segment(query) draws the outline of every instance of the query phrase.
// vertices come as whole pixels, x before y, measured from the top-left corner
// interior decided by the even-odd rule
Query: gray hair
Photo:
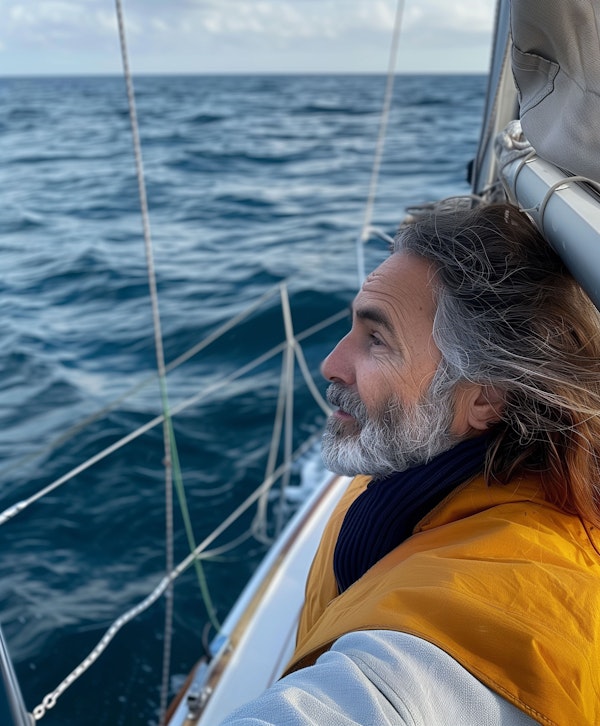
[[[600,314],[526,215],[508,204],[480,205],[473,208],[434,208],[403,225],[396,238],[394,251],[406,250],[434,263],[437,306],[434,324],[434,339],[441,352],[445,379],[469,381],[493,387],[504,394],[505,405],[494,446],[490,447],[486,470],[488,480],[506,481],[521,470],[539,471],[547,498],[567,511],[575,512],[600,525]]]

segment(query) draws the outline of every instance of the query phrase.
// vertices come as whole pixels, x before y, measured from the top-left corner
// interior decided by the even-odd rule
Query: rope
[[[285,345],[283,352],[276,411],[264,478],[268,479],[275,469],[283,425],[285,409],[285,391],[289,386],[285,378],[285,373],[287,369],[287,359],[289,355],[289,346]],[[257,511],[252,526],[252,531],[255,538],[263,543],[268,544],[272,541],[267,532],[267,520],[268,490],[258,501]]]
[[[488,116],[486,127],[482,132],[478,147],[477,158],[476,156],[474,169],[480,169],[490,142],[494,128],[500,97],[500,83],[495,83],[493,89],[488,82],[488,85],[484,107],[490,109]],[[503,69],[510,60],[510,55],[511,43],[505,43],[501,68]],[[496,181],[478,192],[474,189],[472,190],[482,197],[486,194],[490,194],[498,186]],[[498,28],[502,3],[497,1],[495,11],[494,28]],[[494,93],[493,101],[490,105],[491,93]],[[497,42],[498,38],[494,38],[494,46]],[[495,52],[495,48],[492,48],[492,57]],[[502,69],[498,78],[502,77]]]
[[[164,354],[155,270],[145,181],[133,83],[130,70],[121,0],[115,0],[121,52],[128,102],[143,230],[147,272],[151,301],[157,368],[163,414],[163,433],[165,484],[165,566],[167,572],[171,572],[174,564],[173,545],[173,468],[172,454],[177,450],[169,414],[169,409]],[[170,582],[166,593],[162,680],[160,703],[160,723],[166,713],[172,636],[173,598],[173,588]]]
[[[313,378],[308,368],[302,349],[298,343],[297,339],[294,339],[293,344],[296,357],[298,363],[305,382],[315,401],[319,406],[325,415],[328,416],[332,413],[332,409],[323,398],[315,383]]]
[[[285,431],[284,442],[284,459],[288,460],[292,445],[293,423],[293,385],[294,363],[297,361],[305,382],[316,403],[327,416],[332,412],[319,391],[309,370],[301,347],[294,333],[287,284],[281,283],[280,294],[286,339],[283,354],[277,405],[265,475],[265,479],[271,475],[275,467],[281,439],[281,432]],[[252,531],[255,538],[264,543],[273,542],[267,533],[267,515],[268,491],[259,500],[255,518],[252,525]],[[280,499],[275,530],[275,536],[281,531],[286,488],[289,482],[289,471],[283,477],[280,492]]]
[[[361,287],[365,277],[364,244],[368,240],[372,219],[382,157],[390,112],[399,44],[401,25],[404,8],[404,0],[397,0],[396,12],[388,65],[386,85],[378,135],[377,139],[369,191],[365,211],[363,226],[356,243],[358,278],[358,287]]]
[[[285,360],[285,379],[288,384],[286,388],[285,424],[284,433],[284,461],[291,461],[293,437],[294,385],[293,387],[295,358],[294,351],[294,333],[287,286],[281,285],[281,300],[287,346]],[[283,527],[284,500],[291,474],[290,468],[288,466],[283,473],[281,480],[279,502],[279,507],[277,512],[275,528],[275,538],[279,535]]]
[[[367,233],[369,237],[374,236],[378,237],[389,244],[392,248],[395,242],[394,238],[389,235],[384,231],[379,228],[370,225],[367,229]]]

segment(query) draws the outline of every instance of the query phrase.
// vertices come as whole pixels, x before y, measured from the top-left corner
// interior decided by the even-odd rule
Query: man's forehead
[[[433,319],[436,305],[434,289],[435,285],[434,280],[435,274],[432,264],[420,257],[406,252],[399,252],[393,254],[383,263],[372,271],[365,280],[362,287],[353,304],[353,309],[358,317],[382,318],[379,322],[385,323],[384,317],[388,319],[391,311],[404,314],[410,310],[423,312],[429,318]],[[369,310],[368,316],[361,312],[365,307]]]

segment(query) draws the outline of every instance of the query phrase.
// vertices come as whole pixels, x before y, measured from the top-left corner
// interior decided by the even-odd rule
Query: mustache
[[[340,383],[331,383],[326,392],[327,401],[333,406],[342,410],[355,418],[359,423],[363,424],[367,422],[368,416],[365,405],[358,394]]]

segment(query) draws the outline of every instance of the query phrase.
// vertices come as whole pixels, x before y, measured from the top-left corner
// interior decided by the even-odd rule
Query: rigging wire
[[[133,142],[134,155],[142,221],[147,273],[151,303],[158,377],[163,414],[163,432],[165,487],[165,565],[167,573],[173,569],[174,559],[173,530],[173,455],[176,449],[175,442],[170,422],[167,386],[159,306],[146,190],[133,84],[129,64],[124,21],[121,0],[115,0],[120,45],[127,95]],[[164,628],[162,682],[161,686],[159,720],[162,724],[167,705],[172,636],[173,600],[173,584],[169,583],[165,595],[165,624]]]
[[[397,4],[389,58],[384,99],[372,170],[369,190],[362,229],[356,243],[358,282],[358,289],[362,286],[365,276],[364,246],[369,237],[371,230],[371,226],[382,158],[391,106],[401,27],[404,8],[404,0],[398,0]]]

